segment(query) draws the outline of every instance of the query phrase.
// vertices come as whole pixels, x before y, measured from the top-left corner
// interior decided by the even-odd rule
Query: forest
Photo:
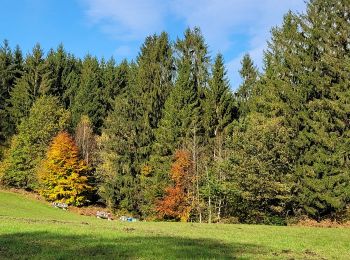
[[[243,83],[239,86],[231,86],[226,71],[224,57],[220,54],[211,57],[201,30],[196,27],[187,29],[182,36],[172,41],[166,32],[149,36],[144,41],[135,60],[99,59],[92,55],[79,58],[66,51],[62,44],[46,53],[38,44],[25,56],[19,46],[12,48],[6,39],[0,47],[0,186],[36,192],[48,200],[83,206],[102,203],[115,213],[127,213],[145,220],[152,220],[239,223],[258,223],[284,225],[289,221],[305,217],[319,221],[326,219],[345,221],[350,219],[350,2],[346,0],[309,0],[305,14],[288,12],[284,17],[282,25],[271,29],[271,37],[264,53],[263,68],[259,70],[248,53],[242,58],[240,73]]]

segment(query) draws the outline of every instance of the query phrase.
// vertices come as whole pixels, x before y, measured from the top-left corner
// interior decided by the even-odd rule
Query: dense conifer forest
[[[315,220],[330,219],[341,221],[350,218],[350,4],[348,0],[310,0],[304,14],[287,13],[281,26],[272,29],[268,47],[265,52],[263,69],[259,71],[249,55],[244,56],[240,73],[243,83],[239,86],[231,86],[226,73],[224,57],[220,54],[210,57],[205,40],[199,28],[189,28],[176,41],[171,41],[166,32],[146,38],[135,61],[105,59],[88,55],[81,59],[66,51],[62,45],[45,53],[39,43],[25,56],[19,46],[13,47],[5,39],[0,49],[0,185],[37,192],[50,201],[60,201],[79,206],[102,203],[115,212],[129,213],[142,219],[209,222],[229,222],[283,224],[291,218],[306,216]]]

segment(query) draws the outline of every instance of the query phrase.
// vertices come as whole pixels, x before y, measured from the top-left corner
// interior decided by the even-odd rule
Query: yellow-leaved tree
[[[50,201],[64,202],[68,204],[77,206],[85,204],[93,188],[89,183],[89,170],[84,160],[80,160],[78,147],[70,135],[66,132],[60,132],[53,140],[47,152],[46,158],[39,169],[38,174],[40,185],[39,193]]]

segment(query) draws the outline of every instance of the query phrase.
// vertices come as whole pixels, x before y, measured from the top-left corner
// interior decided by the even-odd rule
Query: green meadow
[[[162,222],[141,222],[129,223],[116,220],[110,221],[84,216],[54,208],[47,203],[19,194],[4,191],[0,193],[0,259],[191,259],[195,258],[206,259],[350,259],[350,228],[322,228],[251,225],[213,224]]]

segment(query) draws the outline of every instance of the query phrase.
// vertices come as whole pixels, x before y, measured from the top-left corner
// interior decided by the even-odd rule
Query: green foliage
[[[140,193],[140,185],[146,185],[149,180],[140,178],[142,167],[148,161],[154,139],[154,131],[162,114],[163,105],[172,85],[172,71],[173,65],[171,48],[169,42],[167,34],[163,33],[159,36],[153,36],[146,38],[145,42],[137,59],[137,64],[131,65],[129,77],[127,81],[128,85],[124,92],[116,97],[114,109],[110,113],[105,122],[105,128],[102,134],[101,143],[101,164],[97,170],[101,180],[100,193],[107,204],[118,209],[125,209],[129,211],[146,211],[150,202],[145,198],[146,192],[144,194]]]
[[[4,40],[3,44],[0,49],[0,119],[0,161],[3,156],[3,150],[9,143],[10,137],[14,134],[15,130],[14,124],[12,119],[8,110],[10,105],[9,100],[11,91],[16,80],[16,79],[20,77],[22,70],[22,54],[18,46],[16,48],[13,53],[9,46],[8,40]]]
[[[156,131],[156,142],[154,145],[154,154],[158,157],[153,160],[160,160],[161,164],[166,161],[170,163],[169,159],[175,150],[187,146],[194,135],[200,135],[203,128],[200,117],[202,113],[202,105],[200,101],[200,97],[203,92],[206,82],[207,76],[207,67],[209,60],[207,53],[207,47],[199,29],[195,27],[194,31],[187,29],[183,40],[178,39],[176,45],[177,57],[177,68],[178,74],[175,85],[166,101],[162,118]]]
[[[229,83],[226,75],[227,73],[225,69],[224,64],[223,56],[220,54],[216,56],[216,57],[212,71],[212,77],[209,82],[209,86],[205,92],[205,124],[208,136],[213,137],[218,135],[223,132],[226,127],[231,124],[233,120],[238,118],[237,109],[237,105],[235,100],[230,89]]]
[[[21,122],[21,120],[29,115],[29,112],[32,105],[39,96],[46,94],[50,92],[52,81],[51,74],[45,62],[43,57],[44,53],[39,44],[37,44],[33,49],[31,54],[27,56],[24,66],[24,71],[22,76],[16,82],[10,93],[10,100],[9,98],[10,105],[8,110],[14,122],[18,127]]]
[[[226,181],[227,177],[227,172],[223,167],[227,159],[227,141],[229,134],[228,128],[238,117],[238,110],[237,103],[230,90],[229,83],[226,77],[226,72],[222,55],[217,55],[212,69],[212,73],[208,88],[205,90],[204,113],[204,125],[206,132],[206,153],[201,159],[205,165],[202,171],[205,172],[201,189],[201,192],[207,205],[208,222],[212,222],[215,214],[215,221],[220,221],[221,217],[226,214],[225,209],[227,202],[229,192]]]
[[[290,206],[291,196],[291,175],[293,168],[293,154],[290,150],[291,144],[292,131],[284,125],[283,118],[274,118],[270,119],[256,113],[248,116],[245,123],[241,127],[237,129],[233,139],[233,150],[231,158],[231,170],[230,179],[233,185],[234,197],[233,204],[230,206],[234,208],[235,215],[240,218],[240,221],[252,223],[264,222],[269,215],[285,217]]]
[[[36,172],[36,168],[44,156],[47,146],[53,137],[61,130],[66,129],[69,118],[69,113],[60,106],[56,98],[49,96],[43,96],[38,99],[30,110],[28,118],[22,121],[18,128],[18,133],[13,139],[8,154],[7,158],[5,158],[3,173],[1,182],[6,185],[20,188],[33,189],[37,186]]]
[[[347,171],[348,165],[347,159],[349,127],[347,123],[349,110],[347,99],[349,95],[348,82],[348,66],[339,66],[339,64],[347,64],[349,59],[349,53],[344,44],[344,37],[350,30],[349,24],[346,20],[347,12],[341,0],[335,5],[330,1],[312,1],[308,6],[307,15],[297,16],[290,13],[285,17],[283,27],[274,29],[273,36],[267,56],[268,64],[263,86],[268,88],[263,92],[266,111],[271,116],[283,115],[287,126],[298,130],[291,144],[296,160],[292,169],[294,186],[293,191],[293,210],[295,214],[305,214],[318,219],[326,217],[336,218],[345,208],[349,201],[349,193],[350,177]]]
[[[212,65],[204,38],[199,28],[187,29],[182,38],[171,44],[166,33],[147,37],[135,62],[122,61],[118,65],[113,58],[107,61],[88,56],[82,61],[69,54],[60,46],[45,57],[38,44],[23,62],[20,49],[11,50],[6,40],[0,50],[0,158],[7,154],[1,165],[1,180],[9,185],[20,187],[33,188],[36,182],[34,172],[52,137],[68,123],[67,112],[60,107],[59,102],[73,114],[69,129],[76,131],[76,138],[85,160],[96,170],[98,193],[110,208],[132,212],[143,217],[156,217],[155,205],[173,183],[168,174],[171,168],[171,160],[176,150],[186,150],[190,152],[193,174],[192,184],[193,192],[191,219],[212,222],[239,219],[244,222],[282,224],[287,215],[295,216],[304,215],[319,220],[326,218],[345,219],[350,203],[350,177],[349,172],[350,130],[349,125],[350,105],[349,8],[347,0],[313,0],[308,2],[306,14],[286,13],[281,26],[272,29],[272,36],[264,55],[264,69],[259,72],[248,54],[243,57],[240,73],[243,81],[236,94],[231,93],[222,55],[217,55]],[[55,96],[55,101],[35,105],[37,99],[48,100],[47,94]],[[175,198],[179,189],[168,190]],[[6,146],[12,147],[4,153]],[[98,141],[95,146],[95,134]]]
[[[103,117],[105,114],[105,109],[102,104],[103,100],[103,92],[101,78],[101,71],[98,60],[94,57],[87,55],[83,61],[81,71],[79,86],[76,91],[72,104],[70,108],[72,115],[73,126],[77,126],[82,115],[87,115],[91,120],[93,127],[95,133],[99,133],[103,122]]]
[[[241,64],[242,64],[242,68],[239,72],[244,82],[240,85],[238,90],[236,94],[237,99],[239,103],[240,112],[241,116],[245,116],[249,111],[249,102],[248,102],[251,96],[253,96],[255,91],[257,91],[256,87],[258,80],[259,75],[258,72],[257,68],[255,67],[253,62],[249,54],[246,54],[243,58]]]

